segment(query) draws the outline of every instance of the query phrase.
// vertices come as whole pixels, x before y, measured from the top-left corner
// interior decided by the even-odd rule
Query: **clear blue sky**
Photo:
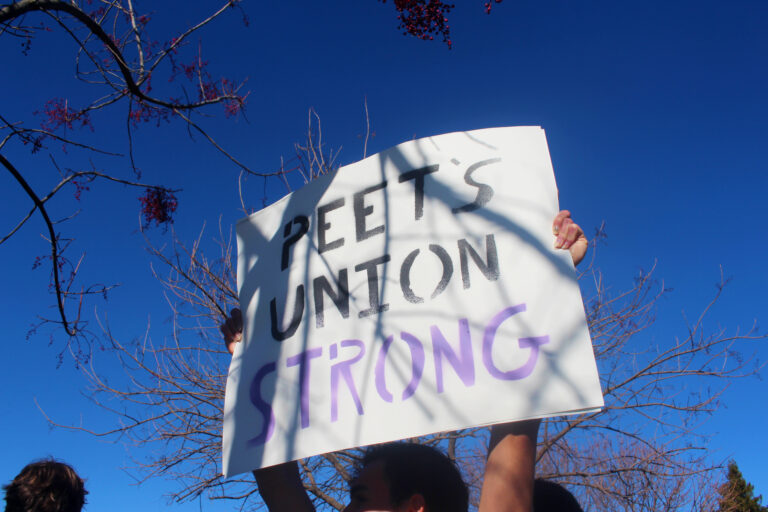
[[[685,334],[682,313],[697,315],[712,296],[722,268],[732,280],[704,325],[733,331],[766,324],[768,278],[763,267],[768,241],[764,232],[768,170],[768,67],[768,3],[761,1],[596,2],[505,0],[486,17],[480,0],[461,0],[452,15],[454,49],[405,37],[398,32],[393,6],[370,0],[267,2],[243,1],[249,27],[233,12],[202,33],[204,57],[211,61],[213,73],[248,80],[247,120],[212,119],[208,126],[226,147],[254,169],[272,171],[306,132],[309,107],[322,117],[324,138],[332,147],[342,147],[340,162],[349,163],[362,157],[363,103],[366,97],[374,132],[369,154],[415,137],[494,126],[541,125],[546,130],[562,202],[588,231],[605,220],[609,236],[596,261],[615,288],[629,287],[636,269],[657,264],[656,275],[675,290],[660,304],[658,326],[648,333],[649,344]],[[53,302],[46,292],[46,270],[31,271],[33,257],[47,252],[40,221],[35,221],[0,250],[4,273],[0,281],[5,298],[0,318],[6,329],[0,349],[0,431],[3,441],[0,481],[8,482],[29,459],[51,454],[69,461],[89,480],[91,510],[166,510],[163,493],[174,489],[174,482],[154,481],[137,486],[119,468],[141,449],[110,444],[84,434],[49,429],[35,402],[59,420],[106,427],[113,421],[80,396],[84,381],[69,361],[56,368],[62,334],[45,332],[24,340],[30,323]],[[87,276],[96,281],[123,283],[106,304],[98,304],[120,336],[141,337],[150,318],[157,339],[169,334],[168,311],[137,232],[138,206],[134,192],[102,183],[83,195],[82,214],[65,228],[86,252]],[[141,127],[136,135],[138,163],[148,181],[184,188],[175,227],[187,241],[206,223],[232,225],[238,218],[237,169],[199,140],[191,141],[179,123]],[[3,38],[2,114],[11,119],[26,118],[52,96],[86,98],[73,81],[73,52],[64,35],[56,32],[34,42],[29,56],[21,55],[18,40]],[[733,383],[722,397],[723,406],[700,428],[715,435],[708,446],[715,460],[735,457],[747,479],[768,499],[766,382],[751,378]],[[215,2],[146,3],[157,11],[152,22],[161,39],[201,17]],[[114,109],[94,116],[95,136],[111,150],[125,151],[125,110]],[[4,173],[1,178],[3,233],[11,228],[30,205]],[[47,155],[8,152],[43,191],[50,168]],[[170,510],[231,510],[232,504],[194,503]],[[743,348],[768,361],[768,342],[762,341]],[[251,181],[246,192],[255,204],[262,195],[260,183]],[[57,212],[62,216],[78,206],[67,198]]]

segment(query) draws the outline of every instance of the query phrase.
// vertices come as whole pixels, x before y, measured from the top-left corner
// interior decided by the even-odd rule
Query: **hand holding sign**
[[[243,323],[241,310],[237,308],[233,308],[229,317],[226,317],[224,323],[220,324],[220,329],[223,335],[227,349],[230,354],[234,354],[234,348],[237,343],[242,341]]]
[[[514,510],[530,510],[533,497],[530,482],[533,478],[539,419],[493,425],[486,466],[484,474],[479,511]],[[300,478],[296,462],[290,462],[254,471],[261,495],[271,512],[290,511],[311,511],[315,509],[309,501]],[[582,261],[588,247],[588,241],[581,228],[570,217],[570,211],[561,210],[555,218],[552,225],[555,248],[570,251],[574,267]],[[351,492],[351,502],[345,510],[370,509],[370,487],[385,489],[377,495],[385,497],[392,495],[391,488],[387,489],[389,483],[383,475],[369,476],[367,470],[364,492],[359,482],[353,487],[357,491]],[[236,343],[241,341],[243,328],[241,311],[235,308],[220,327],[228,350],[232,355]],[[419,482],[414,482],[414,489],[419,492]],[[355,507],[361,498],[364,505]],[[420,494],[413,494],[419,499],[423,499]]]
[[[410,141],[324,176],[238,223],[238,289],[242,314],[234,313],[221,329],[231,351],[242,337],[242,349],[235,350],[227,384],[223,438],[224,470],[227,475],[350,447],[456,429],[592,410],[603,403],[578,285],[570,263],[582,260],[588,242],[567,211],[558,212],[556,187],[543,131],[536,126],[463,132]],[[570,250],[570,258],[554,248]]]

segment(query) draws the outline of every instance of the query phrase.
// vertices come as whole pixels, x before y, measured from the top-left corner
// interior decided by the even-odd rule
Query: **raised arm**
[[[305,490],[299,474],[298,463],[294,461],[253,471],[261,496],[270,512],[314,512],[315,509]]]
[[[540,419],[496,425],[492,426],[480,503],[479,512],[531,512],[533,508],[533,492],[537,438]],[[578,265],[583,259],[588,247],[588,241],[581,228],[572,221],[570,211],[562,210],[555,218],[552,226],[555,248],[570,251],[574,265]]]
[[[297,461],[290,462],[253,471],[261,496],[270,512],[314,512],[315,510],[304,488],[300,476]],[[243,324],[241,311],[235,307],[230,315],[220,327],[228,351],[233,354],[236,343],[242,341]]]
[[[533,489],[535,473],[535,461],[537,438],[540,420],[531,420],[495,425],[491,428],[491,433],[480,501],[479,512],[531,512],[533,504]]]

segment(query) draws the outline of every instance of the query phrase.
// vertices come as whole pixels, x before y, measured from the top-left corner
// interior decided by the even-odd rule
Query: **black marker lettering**
[[[324,308],[323,291],[329,296],[343,318],[349,318],[349,302],[348,279],[348,272],[346,268],[339,271],[337,283],[338,283],[338,291],[334,292],[333,288],[325,276],[316,277],[313,281],[313,290],[315,306],[316,327],[320,328],[324,326]]]
[[[344,245],[344,239],[343,237],[330,242],[326,242],[326,231],[331,227],[331,223],[326,221],[326,214],[331,211],[342,207],[345,203],[345,198],[341,198],[326,204],[318,207],[317,214],[317,225],[318,247],[318,251],[320,254],[333,249],[341,247]]]
[[[475,200],[471,203],[452,209],[452,213],[469,212],[479,209],[490,201],[494,194],[493,188],[489,185],[476,182],[471,176],[478,168],[501,161],[501,158],[491,158],[493,159],[484,160],[476,163],[467,168],[464,177],[465,182],[470,185],[479,188]]]
[[[302,215],[299,215],[285,225],[284,232],[284,236],[285,240],[282,247],[281,264],[281,271],[286,269],[289,265],[290,255],[290,249],[302,236],[308,232],[309,226],[309,221],[307,217]],[[295,234],[290,236],[292,225],[298,225],[299,229]]]
[[[356,240],[359,242],[378,234],[384,233],[385,229],[383,224],[369,230],[366,229],[366,217],[372,214],[374,209],[372,205],[365,205],[365,195],[385,188],[388,182],[384,181],[382,183],[367,188],[354,194],[353,199],[353,206],[355,218],[356,234]]]
[[[406,181],[414,180],[415,202],[415,212],[414,216],[415,220],[419,220],[423,215],[424,189],[424,176],[438,171],[440,165],[433,165],[429,166],[409,171],[400,175],[399,180],[400,184]]]
[[[494,235],[490,234],[486,236],[486,246],[487,262],[484,262],[478,253],[469,244],[464,238],[457,241],[458,245],[463,286],[466,289],[470,287],[469,269],[467,254],[469,255],[486,278],[490,281],[494,281],[498,279],[499,273],[498,257],[496,248]]]
[[[379,297],[379,290],[377,265],[383,264],[390,261],[390,256],[388,254],[360,264],[355,266],[355,271],[358,272],[365,270],[367,274],[369,297],[369,308],[359,312],[359,319],[389,310],[389,304],[380,304]]]
[[[288,327],[284,330],[279,329],[282,322],[278,319],[276,298],[273,298],[270,302],[271,332],[274,339],[278,341],[282,341],[293,336],[298,328],[303,317],[305,296],[304,289],[304,285],[300,284],[296,290],[296,295],[294,309],[291,321]]]
[[[401,289],[405,298],[410,302],[416,304],[424,302],[423,298],[415,294],[412,289],[410,283],[410,270],[417,256],[421,250],[417,249],[410,253],[403,262],[400,272],[400,279]],[[435,244],[430,244],[429,249],[438,256],[443,268],[443,272],[440,280],[431,296],[432,300],[442,293],[448,285],[453,273],[453,265],[447,251],[439,245]]]

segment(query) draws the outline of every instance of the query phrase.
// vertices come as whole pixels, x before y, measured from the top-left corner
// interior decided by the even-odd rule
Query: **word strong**
[[[549,343],[549,335],[518,338],[518,348],[528,351],[525,360],[518,368],[503,370],[499,368],[493,356],[497,333],[502,323],[517,314],[526,311],[526,304],[520,304],[502,310],[493,316],[485,327],[481,343],[472,343],[468,319],[458,319],[459,349],[455,349],[436,324],[428,328],[432,361],[427,365],[423,337],[407,332],[399,332],[399,338],[407,344],[411,359],[410,379],[400,398],[402,402],[414,396],[424,376],[425,366],[430,366],[435,372],[429,377],[436,385],[437,393],[444,393],[447,368],[451,369],[466,388],[475,385],[475,347],[477,347],[485,370],[490,377],[503,381],[519,380],[528,377],[534,370],[542,345]],[[363,416],[364,410],[359,393],[360,383],[355,382],[352,370],[363,358],[368,347],[375,345],[356,339],[346,339],[328,346],[327,356],[322,347],[315,347],[285,359],[285,368],[297,367],[300,395],[300,424],[302,429],[310,427],[310,389],[324,385],[312,377],[319,365],[327,365],[330,378],[327,389],[330,395],[330,423],[336,423],[339,418],[339,398],[342,387],[350,397],[357,414]],[[277,369],[275,363],[267,363],[257,371],[251,386],[250,400],[255,408],[263,415],[261,431],[247,442],[252,446],[268,442],[274,431],[275,420],[272,407],[263,397],[261,389],[264,381]],[[377,350],[374,377],[377,398],[392,404],[394,397],[387,387],[385,368],[390,350],[395,340],[394,335],[389,335]],[[342,351],[346,354],[347,358],[339,357]]]

